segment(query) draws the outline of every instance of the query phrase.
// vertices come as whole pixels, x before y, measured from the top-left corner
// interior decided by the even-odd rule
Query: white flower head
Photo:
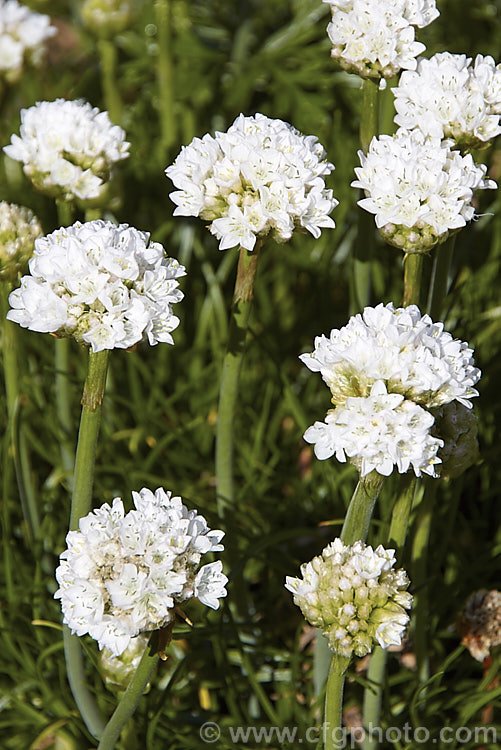
[[[366,307],[363,312],[352,317],[346,326],[331,331],[329,337],[323,335],[315,338],[315,348],[312,353],[300,355],[300,359],[311,371],[320,372],[331,392],[334,405],[343,405],[350,396],[367,397],[375,381],[383,381],[389,393],[399,394],[426,408],[435,408],[456,400],[471,409],[471,398],[479,394],[473,387],[480,378],[480,370],[474,366],[473,351],[467,343],[453,338],[445,329],[442,322],[434,323],[427,314],[422,315],[417,306],[413,305],[403,308],[394,308],[393,303],[381,304],[374,307]]]
[[[31,209],[2,201],[0,205],[0,280],[14,280],[19,273],[26,270],[29,259],[33,253],[35,240],[42,235],[42,229],[39,221]]]
[[[227,577],[223,574],[221,562],[199,566],[204,553],[222,551],[222,531],[209,529],[205,519],[194,510],[189,511],[179,498],[160,488],[153,492],[146,489],[133,493],[135,509],[125,514],[122,499],[114,498],[112,506],[105,504],[81,519],[78,531],[70,531],[66,538],[67,548],[61,555],[56,574],[59,587],[54,596],[61,601],[64,622],[78,635],[88,634],[98,642],[100,649],[107,648],[116,656],[122,654],[138,634],[162,628],[173,620],[175,606],[194,596],[213,609],[219,608],[219,599],[226,596]]]
[[[21,110],[20,136],[13,134],[10,145],[3,148],[8,157],[24,163],[24,172],[38,190],[60,199],[98,202],[106,199],[106,193],[114,165],[128,156],[129,143],[125,140],[125,133],[123,129],[111,123],[107,112],[102,112],[82,100],[72,101],[58,99],[51,102],[38,102],[32,107]]]
[[[295,229],[305,229],[318,239],[322,228],[332,228],[336,225],[329,215],[338,202],[325,186],[324,179],[335,167],[326,160],[325,151],[314,136],[304,136],[288,123],[258,114],[251,117],[239,116],[226,132],[216,132],[214,137],[207,134],[202,139],[196,138],[180,152],[174,163],[164,171],[178,189],[169,196],[177,206],[173,215],[197,216],[209,222],[209,229],[220,241],[219,248],[223,250],[239,245],[249,251],[253,250],[257,238],[270,234],[276,241],[284,242],[290,239]]]
[[[162,245],[149,241],[149,235],[125,224],[117,225],[99,220],[83,223],[78,222],[67,228],[63,228],[35,241],[34,254],[29,264],[30,274],[22,278],[20,287],[12,292],[9,298],[11,309],[6,317],[30,330],[53,333],[58,336],[71,336],[96,352],[104,349],[129,348],[145,339],[152,345],[162,342],[173,343],[171,333],[180,321],[172,312],[172,305],[183,298],[177,279],[185,274],[185,269],[175,259],[166,257]]]
[[[492,57],[477,55],[472,66],[472,59],[462,55],[444,52],[436,54],[429,59],[419,59],[416,71],[405,71],[400,78],[398,86],[392,89],[395,99],[396,116],[395,123],[409,130],[417,128],[427,135],[453,139],[459,147],[467,149],[479,148],[485,146],[501,133],[500,119],[501,113],[501,65],[497,65]]]
[[[50,18],[46,15],[37,13],[13,0],[0,0],[0,75],[9,83],[14,83],[19,79],[25,62],[36,66],[41,63],[45,50],[45,42],[57,32],[56,28],[50,25]]]
[[[408,253],[428,252],[435,244],[445,241],[450,233],[458,230],[475,216],[472,200],[475,190],[495,188],[497,183],[484,177],[488,168],[484,165],[475,165],[471,153],[463,156],[457,151],[451,149],[452,141],[442,141],[438,136],[427,136],[418,130],[408,131],[401,129],[393,136],[384,135],[372,139],[367,155],[359,151],[361,167],[355,168],[357,179],[350,184],[364,190],[367,197],[357,202],[361,207],[375,215],[376,224],[384,240]]]
[[[358,469],[362,478],[374,470],[384,476],[389,476],[396,466],[400,473],[406,473],[411,466],[418,478],[424,473],[436,477],[434,466],[442,461],[436,454],[444,442],[429,433],[435,419],[430,412],[398,394],[388,394],[383,381],[375,381],[368,397],[349,397],[344,405],[329,411],[324,422],[317,422],[306,430],[303,438],[314,445],[315,455],[320,459],[326,459],[335,455],[338,461],[345,462],[348,457]]]
[[[406,612],[412,605],[412,597],[406,590],[410,583],[404,570],[393,570],[395,559],[393,550],[385,550],[381,545],[375,549],[359,541],[350,546],[337,539],[324,549],[320,556],[301,566],[302,578],[287,577],[285,587],[294,595],[294,603],[299,606],[304,616],[309,623],[321,629],[332,651],[344,657],[364,656],[372,650],[376,640],[384,649],[393,644],[399,646],[410,616]]]
[[[374,470],[383,475],[389,475],[395,467],[402,473],[412,468],[418,477],[423,473],[435,476],[435,466],[442,461],[438,453],[444,442],[434,429],[437,409],[453,402],[471,409],[471,398],[479,394],[475,387],[482,373],[474,366],[473,351],[467,343],[453,338],[444,328],[442,323],[434,323],[428,315],[422,315],[416,305],[396,309],[390,304],[364,308],[363,313],[352,317],[346,326],[331,331],[329,336],[316,337],[314,351],[299,357],[311,371],[320,372],[330,391],[334,408],[328,412],[325,422],[317,422],[305,432],[305,440],[314,444],[316,456],[321,460],[334,456],[343,463],[348,458],[355,464],[363,476]]]
[[[425,45],[415,40],[415,27],[424,27],[433,21],[439,14],[434,0],[322,0],[331,6],[332,19],[326,29],[332,44],[331,56],[346,70],[366,78],[391,78],[402,69],[414,70],[416,66],[416,57],[425,50]]]

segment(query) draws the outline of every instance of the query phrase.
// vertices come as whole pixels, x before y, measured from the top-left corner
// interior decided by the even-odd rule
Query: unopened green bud
[[[29,259],[33,253],[35,239],[42,235],[42,230],[39,220],[30,209],[5,202],[0,202],[0,281],[15,281],[18,276],[26,272]]]
[[[131,640],[129,645],[121,655],[115,656],[111,650],[105,647],[99,654],[100,671],[108,687],[115,690],[124,691],[127,687],[134,674],[146,648],[149,638],[148,634],[140,634]],[[149,691],[149,682],[145,690],[145,692]]]
[[[428,253],[433,247],[444,242],[451,235],[452,231],[446,231],[438,234],[431,225],[425,225],[421,227],[414,226],[410,228],[404,225],[397,225],[392,223],[388,223],[381,227],[379,231],[383,239],[389,244],[398,248],[408,254],[421,254]]]
[[[85,0],[81,8],[81,14],[83,22],[92,33],[101,38],[112,38],[126,29],[132,22],[134,15],[134,2],[131,0]]]
[[[443,461],[437,467],[441,477],[448,478],[455,478],[459,476],[477,461],[479,456],[479,450],[477,437],[478,433],[478,426],[477,419],[472,410],[454,400],[437,411],[433,433],[444,441],[444,446],[438,450],[438,455]]]

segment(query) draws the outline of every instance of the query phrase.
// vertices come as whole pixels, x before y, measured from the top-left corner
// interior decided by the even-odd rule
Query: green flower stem
[[[78,637],[72,634],[67,626],[63,624],[63,638],[67,677],[71,691],[84,722],[91,735],[97,739],[102,735],[105,725],[92,694],[88,689],[81,644]]]
[[[404,257],[404,283],[403,306],[416,305],[420,306],[420,298],[421,282],[424,258],[423,254],[416,253],[408,254]]]
[[[366,729],[367,733],[363,741],[363,750],[376,750],[379,744],[376,738],[369,733],[370,728],[379,727],[380,725],[381,708],[384,678],[385,677],[387,654],[386,650],[376,645],[371,654],[367,674],[367,678],[369,685],[364,689],[363,706],[363,725]]]
[[[105,350],[95,353],[89,350],[88,370],[82,398],[82,409],[76,455],[70,518],[70,530],[78,529],[79,519],[90,511],[91,505],[95,458],[109,357],[109,351]],[[68,679],[73,696],[89,732],[95,737],[100,737],[104,729],[104,725],[93,697],[87,687],[81,645],[78,637],[71,634],[68,628],[64,626],[63,633],[64,647]]]
[[[342,529],[340,537],[345,545],[350,545],[359,540],[365,541],[367,536],[374,506],[383,486],[384,477],[375,471],[372,472],[360,479],[351,499]]]
[[[369,686],[364,689],[363,712],[363,725],[366,729],[380,726],[381,706],[387,654],[386,650],[376,645],[371,655],[367,675]],[[417,485],[416,477],[409,473],[401,476],[402,489],[393,509],[388,541],[390,547],[394,546],[397,550],[402,548],[405,542],[410,514]],[[376,750],[379,744],[376,738],[367,735],[364,740],[363,750]]]
[[[91,510],[91,503],[96,449],[101,417],[101,411],[105,388],[107,370],[109,359],[109,350],[105,350],[95,353],[89,349],[88,370],[83,392],[81,417],[76,455],[74,477],[74,486],[71,505],[70,530],[77,529],[79,520]]]
[[[99,39],[97,43],[100,60],[101,72],[101,81],[103,97],[106,109],[112,122],[120,126],[122,118],[122,102],[119,91],[118,78],[116,74],[117,62],[117,48],[114,40],[106,39]]]
[[[331,660],[326,690],[325,705],[324,732],[324,746],[325,750],[338,750],[342,746],[340,743],[340,737],[338,733],[342,725],[342,714],[343,698],[345,675],[350,659],[334,654]]]
[[[419,506],[415,523],[415,530],[412,547],[412,579],[415,590],[414,604],[413,608],[415,621],[414,634],[418,675],[421,683],[426,682],[429,676],[429,667],[427,647],[427,630],[429,621],[427,587],[427,570],[428,548],[433,512],[436,500],[437,480],[431,480],[426,483],[423,497]]]
[[[101,735],[98,750],[113,750],[122,730],[136,709],[158,661],[157,647],[158,641],[158,631],[155,631],[150,638],[149,642],[133,677],[119,703]]]
[[[55,393],[56,407],[61,433],[60,447],[62,464],[65,476],[69,478],[69,483],[71,487],[71,478],[74,468],[74,447],[71,437],[73,429],[73,425],[68,374],[69,370],[70,344],[69,339],[63,338],[55,340]],[[59,223],[62,228],[72,225],[74,207],[72,203],[57,199],[56,203]]]
[[[158,38],[158,54],[156,71],[159,96],[159,107],[162,151],[168,152],[176,139],[176,123],[173,88],[173,65],[171,53],[172,42],[171,23],[171,0],[156,0],[154,7]]]
[[[449,277],[449,273],[456,239],[454,235],[441,245],[435,248],[434,253],[434,259],[427,304],[427,312],[434,321],[441,319],[444,309],[444,301],[448,293]]]
[[[23,515],[26,525],[27,540],[30,545],[38,537],[40,529],[40,521],[37,503],[33,487],[28,449],[20,418],[21,395],[19,385],[18,359],[19,353],[18,326],[5,318],[10,308],[8,302],[8,296],[11,290],[11,284],[3,281],[0,285],[0,319],[2,350],[2,357],[6,394],[7,410],[11,431],[13,456],[20,501]]]
[[[233,467],[233,426],[238,394],[238,385],[243,356],[250,312],[252,304],[254,285],[261,241],[257,240],[253,253],[241,248],[240,251],[230,319],[227,349],[224,357],[220,388],[218,414],[216,430],[216,448],[215,465],[217,489],[217,503],[219,515],[224,518],[226,507],[234,506]]]
[[[74,468],[74,455],[73,444],[70,437],[72,429],[72,422],[69,381],[68,377],[70,349],[70,340],[67,338],[55,339],[55,374],[56,408],[62,434],[61,438],[60,447],[62,464],[65,476],[68,478],[70,486],[72,487],[72,482],[71,478]]]
[[[367,153],[371,142],[372,138],[379,135],[379,80],[369,79],[364,79],[363,84],[363,91],[362,110],[359,133],[361,147],[364,153]]]
[[[359,480],[350,502],[341,533],[341,539],[345,545],[350,545],[359,540],[365,541],[367,536],[374,506],[383,486],[384,477],[374,471]],[[339,738],[336,733],[342,723],[342,699],[344,687],[345,673],[349,663],[349,659],[335,654],[332,657],[326,691],[324,721],[326,729],[325,736],[325,750],[333,750],[339,748]]]
[[[351,312],[354,313],[359,311],[370,303],[370,267],[374,245],[374,220],[372,215],[361,209],[359,214],[358,231],[358,238],[354,248],[352,271],[352,297]],[[359,134],[362,151],[367,153],[372,138],[379,135],[379,82],[366,78],[363,83],[363,94],[362,109]]]

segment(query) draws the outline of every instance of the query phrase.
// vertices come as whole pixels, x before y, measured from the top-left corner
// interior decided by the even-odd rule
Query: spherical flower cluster
[[[435,0],[322,0],[330,5],[333,18],[326,29],[332,44],[331,56],[346,70],[366,78],[391,78],[403,68],[414,70],[416,66],[416,57],[425,49],[425,45],[415,41],[415,27],[423,27],[429,24],[439,15]]]
[[[21,278],[21,287],[13,291],[9,298],[11,309],[6,317],[30,330],[74,337],[78,342],[92,347],[93,352],[115,348],[128,348],[145,339],[152,345],[162,342],[173,343],[171,333],[178,325],[179,319],[172,314],[172,304],[181,300],[184,294],[179,290],[177,279],[185,274],[185,269],[175,259],[166,257],[162,245],[149,241],[149,234],[123,224],[118,226],[108,222],[97,220],[82,224],[78,222],[67,228],[62,228],[36,241],[34,254],[29,264],[30,274]]]
[[[320,372],[330,391],[335,409],[330,411],[324,424],[319,422],[305,432],[305,439],[314,444],[317,457],[323,459],[334,455],[343,462],[348,456],[364,476],[374,469],[387,476],[395,465],[401,473],[412,467],[418,477],[422,472],[435,476],[435,466],[441,459],[437,454],[444,441],[433,431],[436,409],[454,401],[471,409],[471,398],[479,394],[474,387],[480,377],[480,371],[474,365],[473,350],[443,330],[443,323],[434,323],[428,315],[422,315],[416,305],[396,309],[390,304],[364,308],[364,312],[353,317],[344,328],[331,330],[330,336],[316,337],[314,352],[299,357],[311,371]]]
[[[302,227],[318,239],[322,227],[335,227],[334,221],[328,215],[338,203],[333,197],[331,190],[326,189],[324,179],[335,167],[326,160],[324,149],[314,136],[303,136],[292,126],[280,120],[258,114],[252,117],[239,116],[227,132],[216,132],[215,138],[207,134],[201,139],[195,138],[189,146],[183,148],[173,164],[166,169],[166,174],[178,189],[169,196],[177,206],[173,215],[196,216],[210,222],[210,231],[220,240],[219,249],[224,250],[238,245],[252,252],[257,238],[271,234],[276,241],[284,242],[290,239],[295,229]]]
[[[226,596],[225,585],[227,581],[220,561],[200,566],[201,555],[221,551],[222,531],[209,529],[205,519],[194,510],[188,511],[180,497],[172,497],[171,493],[159,488],[154,493],[147,489],[132,493],[135,509],[125,514],[122,499],[114,498],[112,506],[105,504],[79,520],[79,530],[70,531],[66,537],[67,549],[61,555],[56,574],[59,587],[54,596],[60,599],[65,623],[79,636],[87,633],[98,642],[101,649],[107,647],[116,655],[123,653],[134,637],[140,633],[160,629],[173,620],[175,606],[194,596],[209,608],[218,609],[220,598]]]
[[[19,273],[27,269],[28,261],[33,252],[35,239],[42,235],[42,230],[39,220],[30,209],[2,201],[0,205],[0,281],[16,279]]]
[[[451,150],[452,141],[442,141],[436,136],[425,136],[420,130],[408,131],[401,129],[393,136],[383,135],[372,140],[367,156],[360,150],[359,155],[362,166],[355,169],[357,179],[350,184],[364,190],[367,197],[358,202],[361,207],[375,215],[376,224],[383,238],[389,243],[409,253],[427,252],[436,244],[445,241],[449,234],[462,227],[473,218],[475,212],[471,203],[474,191],[480,189],[495,188],[497,183],[484,177],[488,168],[484,165],[475,165],[471,153],[463,156],[457,151]]]
[[[501,65],[496,65],[493,57],[477,55],[472,67],[470,57],[444,52],[436,54],[429,59],[419,59],[416,71],[406,71],[401,75],[398,87],[392,89],[395,96],[396,123],[407,129],[419,128],[424,133],[440,138],[451,138],[461,147],[470,149],[484,146],[500,133],[501,97]]]
[[[22,71],[24,62],[36,65],[40,64],[45,51],[44,42],[55,34],[58,30],[50,25],[50,18],[46,15],[39,14],[13,0],[0,0],[0,72],[7,82],[14,83],[18,80]]]
[[[83,21],[88,28],[99,37],[109,38],[121,32],[128,27],[133,16],[133,4],[132,0],[85,0],[80,10]]]
[[[66,200],[78,199],[82,201],[104,201],[113,166],[118,162],[128,157],[129,144],[125,139],[125,133],[122,128],[111,123],[107,112],[101,112],[83,100],[71,101],[58,99],[51,102],[39,102],[31,108],[21,110],[20,137],[14,134],[9,145],[3,148],[8,157],[24,163],[24,171],[36,188],[54,197]]]
[[[412,597],[406,590],[410,581],[402,569],[392,570],[395,563],[394,550],[385,550],[381,545],[374,550],[360,541],[346,547],[340,539],[336,539],[324,549],[320,556],[301,566],[301,578],[286,577],[286,587],[294,596],[294,603],[299,606],[308,623],[321,629],[332,651],[344,657],[364,656],[371,651],[376,641],[383,649],[392,645],[399,646],[409,618],[406,610],[412,605]]]

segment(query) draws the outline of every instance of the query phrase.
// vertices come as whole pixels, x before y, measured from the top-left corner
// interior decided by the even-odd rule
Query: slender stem
[[[334,654],[331,661],[327,683],[325,701],[324,742],[325,750],[338,750],[343,746],[340,742],[341,738],[339,735],[342,725],[342,711],[345,673],[349,663],[349,658],[344,657]]]
[[[427,311],[433,320],[440,320],[443,313],[444,307],[444,301],[447,295],[449,286],[449,273],[456,239],[454,235],[441,245],[434,249],[434,259],[431,278],[427,304]]]
[[[363,726],[368,730],[372,727],[380,727],[380,721],[382,697],[387,655],[386,650],[376,645],[371,655],[367,675],[369,686],[364,689],[363,712]],[[390,529],[388,539],[390,546],[394,545],[398,550],[403,547],[407,533],[408,523],[417,485],[416,477],[409,473],[401,476],[402,489],[393,508]],[[379,744],[376,738],[368,733],[364,739],[363,750],[376,750]]]
[[[376,750],[379,744],[377,740],[370,730],[380,726],[381,707],[383,688],[386,667],[387,651],[376,644],[371,654],[367,674],[367,678],[369,685],[364,689],[363,708],[363,725],[367,733],[366,734],[363,741],[363,750]]]
[[[345,545],[350,545],[359,540],[365,541],[367,536],[374,506],[383,486],[384,477],[374,471],[359,480],[351,499],[341,533],[341,539]],[[324,723],[326,729],[325,738],[325,750],[333,750],[340,747],[338,733],[341,727],[342,717],[342,698],[344,686],[345,673],[350,660],[335,653],[332,657],[326,691]]]
[[[98,709],[93,696],[87,686],[86,677],[83,659],[81,644],[77,636],[72,635],[70,629],[65,625],[63,625],[63,639],[67,676],[71,691],[74,697],[83,720],[88,730],[94,738],[99,738],[103,733],[105,724]]]
[[[89,350],[88,370],[83,392],[81,417],[76,455],[70,518],[70,530],[78,529],[79,519],[90,511],[94,473],[94,466],[109,356],[108,349],[95,353]],[[104,725],[93,697],[85,683],[85,671],[81,646],[77,636],[71,635],[69,629],[65,627],[63,633],[67,673],[71,691],[85,724],[93,736],[99,737],[103,731]]]
[[[424,683],[429,677],[429,666],[427,650],[427,631],[429,619],[428,613],[427,576],[428,547],[437,488],[435,480],[426,483],[423,498],[419,506],[415,523],[415,532],[412,547],[412,579],[415,590],[414,610],[415,624],[415,648],[419,680]]]
[[[158,632],[156,631],[150,636],[150,640],[133,677],[100,738],[98,750],[113,750],[123,728],[134,712],[150,679],[158,660],[157,650]]]
[[[245,348],[245,342],[252,303],[254,286],[260,247],[259,239],[251,253],[241,247],[240,251],[230,319],[227,350],[224,358],[219,397],[219,403],[216,433],[216,451],[215,462],[217,489],[217,501],[219,516],[224,517],[226,506],[233,507],[234,501],[233,474],[233,426],[238,394],[239,377]]]
[[[62,434],[60,443],[61,459],[65,476],[69,477],[69,484],[72,486],[71,476],[74,469],[74,453],[73,444],[71,438],[72,426],[72,420],[69,381],[68,377],[70,352],[70,340],[67,338],[55,339],[55,379],[56,409]]]
[[[23,514],[26,524],[27,541],[31,544],[38,535],[40,528],[40,522],[38,508],[33,488],[28,449],[20,418],[21,393],[18,368],[19,346],[17,325],[7,320],[6,316],[9,309],[8,297],[11,287],[9,283],[4,282],[0,284],[0,319],[2,350],[2,356],[5,384],[7,408],[11,430],[13,455],[20,501]]]
[[[351,545],[356,541],[366,539],[373,510],[376,501],[381,491],[384,480],[383,476],[374,471],[360,479],[351,499],[340,536],[344,544]]]
[[[358,237],[354,247],[351,289],[352,293],[351,312],[355,313],[368,305],[370,301],[370,290],[371,262],[374,246],[374,238],[375,234],[373,217],[362,209],[359,214]],[[362,151],[367,153],[372,138],[379,134],[379,82],[367,78],[363,83],[363,94],[362,109],[359,134]]]
[[[109,356],[109,350],[105,350],[95,353],[89,350],[88,370],[83,392],[81,417],[76,455],[74,478],[74,486],[72,498],[70,521],[70,529],[77,529],[79,520],[90,511],[94,473],[95,457],[101,417],[101,410],[104,394]]]
[[[106,39],[99,39],[97,43],[100,60],[101,70],[101,79],[102,91],[106,109],[112,122],[118,125],[121,124],[122,114],[122,104],[116,72],[117,64],[117,51],[114,40]]]
[[[423,254],[415,253],[405,255],[404,262],[404,283],[403,306],[415,305],[420,306],[420,298],[421,282],[424,258]]]
[[[73,220],[74,212],[74,205],[69,201],[65,201],[57,198],[56,203],[58,218],[61,227],[67,227],[71,225]]]
[[[172,42],[171,37],[171,0],[156,0],[154,7],[158,37],[157,80],[159,92],[159,107],[162,148],[166,153],[175,141],[176,133],[176,120],[174,106],[173,83],[173,65],[171,53]]]
[[[401,477],[402,488],[393,508],[388,540],[390,546],[394,546],[397,550],[401,550],[404,546],[407,533],[409,519],[418,484],[417,479],[413,474],[407,473]]]
[[[372,79],[364,79],[363,84],[363,91],[362,110],[359,133],[361,148],[367,154],[372,138],[379,134],[379,81]]]
[[[68,378],[70,350],[70,341],[65,338],[55,340],[55,391],[56,409],[62,436],[60,442],[60,448],[62,464],[65,475],[70,478],[69,483],[71,487],[71,477],[74,467],[74,447],[71,438],[73,427],[69,382]],[[59,222],[62,228],[72,224],[74,207],[72,203],[61,200],[56,201]]]

